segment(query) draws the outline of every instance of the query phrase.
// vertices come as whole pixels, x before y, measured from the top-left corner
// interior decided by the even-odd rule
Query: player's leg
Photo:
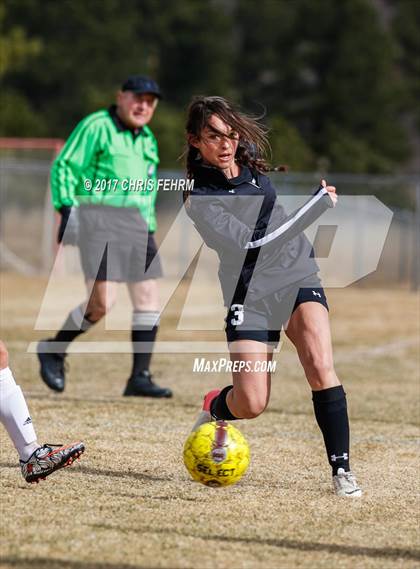
[[[79,305],[70,312],[62,327],[57,333],[53,341],[61,343],[62,351],[65,352],[69,344],[76,338],[88,330],[108,313],[115,303],[117,292],[117,283],[112,281],[87,279],[86,284],[88,300]]]
[[[36,482],[52,473],[60,468],[70,464],[84,452],[84,443],[76,442],[66,446],[56,445],[39,445],[32,421],[22,390],[16,383],[9,365],[7,350],[4,343],[0,341],[0,419],[17,451],[19,456],[22,474],[27,482]]]
[[[12,372],[9,366],[8,353],[4,343],[0,340],[0,415],[1,421],[6,429],[18,453],[21,460],[26,461],[40,445],[38,444],[36,435],[30,414],[24,397],[21,389],[16,383]]]
[[[229,343],[230,356],[232,364],[232,384],[225,387],[221,390],[212,390],[205,396],[202,410],[197,419],[192,430],[196,429],[202,424],[215,419],[222,420],[250,419],[259,416],[265,409],[269,400],[271,384],[271,374],[266,371],[259,371],[267,367],[261,363],[271,361],[273,350],[272,346],[258,341],[244,339]]]
[[[334,369],[332,345],[328,311],[322,304],[315,302],[304,302],[295,309],[285,329],[286,334],[295,346],[309,384],[314,392],[339,386],[340,382]]]
[[[69,313],[63,325],[54,338],[41,341],[38,345],[38,356],[40,363],[40,371],[42,379],[52,389],[60,392],[64,390],[65,384],[65,376],[64,363],[67,349],[71,342],[91,328],[96,323],[111,309],[115,302],[117,291],[117,283],[111,281],[87,279],[86,283],[88,295],[88,300],[75,308]],[[60,346],[58,352],[56,345]]]
[[[232,373],[233,385],[225,387],[211,405],[212,415],[220,419],[230,420],[243,418],[250,419],[259,416],[265,409],[269,400],[271,384],[271,374],[266,371],[258,371],[266,368],[260,363],[271,361],[273,348],[264,343],[251,340],[238,340],[229,344],[230,356],[233,366],[233,370],[238,369]]]
[[[63,391],[65,386],[65,371],[64,366],[66,351],[70,343],[81,334],[85,332],[101,319],[113,303],[116,295],[116,285],[114,281],[118,281],[118,266],[116,277],[115,258],[109,259],[114,236],[112,222],[115,213],[114,208],[95,206],[80,206],[79,211],[79,236],[78,243],[81,263],[87,287],[87,301],[76,307],[69,313],[61,328],[54,338],[40,342],[38,346],[38,353],[41,377],[48,387],[59,392]]]
[[[172,391],[168,388],[161,388],[153,382],[150,372],[150,365],[153,349],[159,326],[160,310],[159,296],[157,279],[156,278],[127,283],[128,288],[133,308],[131,337],[133,345],[133,362],[131,374],[123,395],[162,397],[167,398],[172,396]]]
[[[232,369],[233,382],[220,391],[214,390],[206,394],[201,412],[194,426],[193,431],[201,424],[212,420],[212,418],[230,420],[256,417],[264,411],[269,400],[271,381],[271,374],[260,369],[266,369],[260,362],[271,362],[273,351],[279,342],[280,332],[275,321],[271,319],[272,311],[270,304],[275,298],[244,304],[243,299],[245,291],[238,290],[228,309],[225,321],[226,325],[225,331],[229,347]]]
[[[340,495],[352,495],[359,496],[361,493],[350,471],[349,456],[349,448],[350,440],[346,396],[334,369],[331,336],[328,313],[325,306],[317,302],[303,302],[294,310],[286,327],[286,334],[296,347],[299,358],[312,391],[314,410],[317,422],[323,434],[328,460],[332,468],[335,483],[344,487],[337,490]]]

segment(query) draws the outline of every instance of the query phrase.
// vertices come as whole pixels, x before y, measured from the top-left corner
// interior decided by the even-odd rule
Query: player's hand
[[[336,193],[336,188],[333,186],[327,186],[326,180],[322,179],[321,182],[321,186],[325,188],[327,190],[330,197],[333,203],[333,206],[334,208],[337,203],[338,199],[338,197]]]
[[[77,208],[73,207],[66,206],[62,206],[60,210],[61,217],[60,224],[58,231],[57,239],[58,243],[63,243],[63,245],[77,245],[78,241],[79,229],[79,224],[78,213]]]

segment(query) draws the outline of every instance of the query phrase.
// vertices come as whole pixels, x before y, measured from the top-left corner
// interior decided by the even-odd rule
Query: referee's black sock
[[[323,435],[329,463],[330,463],[334,476],[337,472],[338,468],[342,468],[346,471],[350,471],[349,458],[349,423],[347,411],[347,406],[345,393],[342,385],[334,387],[312,392],[315,417]]]
[[[64,349],[59,351],[64,353],[71,342],[78,336],[86,331],[96,323],[89,319],[88,315],[84,316],[84,310],[81,305],[79,306],[69,313],[67,318],[62,327],[57,333],[53,341],[62,343]]]
[[[233,390],[233,385],[229,385],[222,389],[220,393],[217,397],[212,400],[210,407],[211,416],[218,420],[228,420],[230,421],[240,419],[234,416],[229,409],[226,400],[227,395],[232,388]]]
[[[140,372],[149,370],[153,349],[153,345],[155,341],[158,330],[160,313],[156,311],[134,311],[133,314],[131,339],[133,343],[133,366],[131,376],[133,377]],[[145,342],[149,346],[144,346]],[[144,347],[147,348],[143,351]],[[142,351],[137,351],[141,349]]]

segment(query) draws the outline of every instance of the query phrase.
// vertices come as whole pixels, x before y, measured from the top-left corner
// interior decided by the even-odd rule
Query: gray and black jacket
[[[225,305],[229,306],[233,299],[237,302],[243,302],[246,296],[248,302],[256,301],[272,293],[277,292],[318,272],[319,268],[313,256],[313,248],[303,231],[333,204],[325,188],[320,187],[304,205],[288,215],[277,199],[276,191],[268,177],[243,166],[238,177],[228,179],[219,169],[198,163],[193,171],[194,187],[185,203],[187,212],[206,244],[217,252],[220,261],[219,274]]]

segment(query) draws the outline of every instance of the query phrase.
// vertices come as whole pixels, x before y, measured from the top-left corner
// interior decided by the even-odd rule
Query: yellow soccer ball
[[[231,485],[236,483],[242,478],[248,467],[250,459],[250,453],[247,441],[239,430],[225,421],[217,421],[201,425],[198,429],[191,433],[185,443],[183,455],[185,466],[194,480],[209,486],[218,487]]]

